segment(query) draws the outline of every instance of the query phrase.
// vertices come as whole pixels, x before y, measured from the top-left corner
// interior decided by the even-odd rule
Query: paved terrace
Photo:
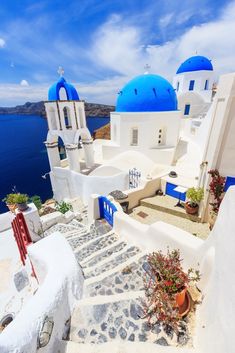
[[[163,196],[156,196],[144,199],[140,201],[140,206],[134,208],[130,216],[140,222],[146,224],[152,224],[158,221],[163,221],[178,227],[190,233],[203,239],[206,239],[210,231],[208,223],[201,223],[199,217],[186,214],[185,208],[175,207],[178,200],[174,198],[167,195]]]

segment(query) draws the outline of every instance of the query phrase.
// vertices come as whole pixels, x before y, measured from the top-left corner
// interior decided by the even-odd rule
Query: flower
[[[212,206],[212,210],[216,213],[218,213],[220,205],[222,201],[224,192],[224,187],[226,178],[221,176],[218,170],[216,169],[214,170],[212,170],[208,171],[208,174],[210,174],[212,179],[209,185],[209,191],[212,196],[213,196],[214,200],[214,202],[211,202],[210,205]]]
[[[179,309],[175,301],[176,294],[187,287],[191,281],[198,281],[200,277],[199,271],[196,271],[191,268],[186,272],[182,268],[179,250],[175,250],[169,251],[169,248],[166,255],[165,255],[160,251],[149,254],[147,260],[148,264],[145,277],[144,278],[144,283],[146,299],[144,305],[145,317],[148,317],[148,322],[152,325],[160,321],[164,325],[169,325],[176,330],[177,330],[180,319]]]

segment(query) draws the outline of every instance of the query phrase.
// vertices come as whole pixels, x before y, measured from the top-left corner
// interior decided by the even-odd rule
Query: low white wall
[[[78,265],[71,249],[68,243],[60,233],[55,233],[50,236],[32,245],[28,249],[29,255],[39,280],[39,289],[23,308],[22,310],[0,335],[0,353],[37,353],[37,338],[39,330],[45,316],[53,317],[54,326],[51,338],[49,344],[45,347],[40,349],[40,353],[47,353],[56,352],[57,344],[62,336],[65,322],[69,319],[76,300],[81,298],[82,294],[83,280],[82,273]]]
[[[56,200],[60,201],[66,198],[82,197],[81,198],[84,204],[88,204],[89,198],[91,194],[96,193],[106,196],[112,191],[116,189],[123,190],[127,189],[128,185],[128,176],[126,172],[122,172],[113,176],[106,177],[104,176],[88,176],[72,171],[57,167],[53,169],[53,175],[52,182]]]
[[[159,250],[166,251],[168,246],[171,249],[180,249],[183,260],[183,264],[186,269],[197,264],[198,260],[196,257],[198,251],[198,257],[200,249],[204,242],[200,239],[195,237],[189,233],[182,230],[172,225],[160,221],[150,225],[145,225],[131,218],[123,212],[114,212],[114,231],[124,239],[125,239],[146,251],[151,252]]]
[[[12,222],[14,218],[14,214],[13,214],[10,212],[5,212],[7,213],[0,214],[0,232],[2,232],[6,230],[11,228],[11,222]]]

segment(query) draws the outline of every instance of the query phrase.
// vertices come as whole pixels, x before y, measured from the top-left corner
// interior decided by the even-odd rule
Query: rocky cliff
[[[45,112],[44,101],[34,103],[28,102],[23,105],[19,105],[15,107],[0,107],[0,115],[3,114],[19,114],[37,115],[44,116],[47,114]],[[85,103],[85,106],[86,116],[92,116],[109,117],[110,113],[110,112],[115,110],[114,106],[100,104],[92,103]]]

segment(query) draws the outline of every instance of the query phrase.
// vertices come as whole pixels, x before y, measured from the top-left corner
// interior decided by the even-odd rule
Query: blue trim
[[[49,88],[48,95],[48,100],[51,101],[55,101],[60,100],[60,96],[59,93],[61,88],[64,88],[66,93],[67,99],[68,100],[79,100],[79,97],[75,87],[68,83],[66,81],[62,76],[60,79]]]
[[[99,199],[99,206],[100,214],[100,218],[104,218],[112,227],[113,225],[113,216],[117,209],[114,204],[112,204],[110,200],[109,200],[104,196],[99,196],[98,201]]]
[[[227,177],[226,180],[224,188],[225,193],[226,192],[230,186],[235,185],[235,177]]]
[[[186,192],[182,193],[180,193],[176,191],[173,190],[179,185],[177,185],[167,182],[166,185],[166,189],[165,194],[166,194],[179,200],[180,199],[181,201],[185,201],[186,199]]]

